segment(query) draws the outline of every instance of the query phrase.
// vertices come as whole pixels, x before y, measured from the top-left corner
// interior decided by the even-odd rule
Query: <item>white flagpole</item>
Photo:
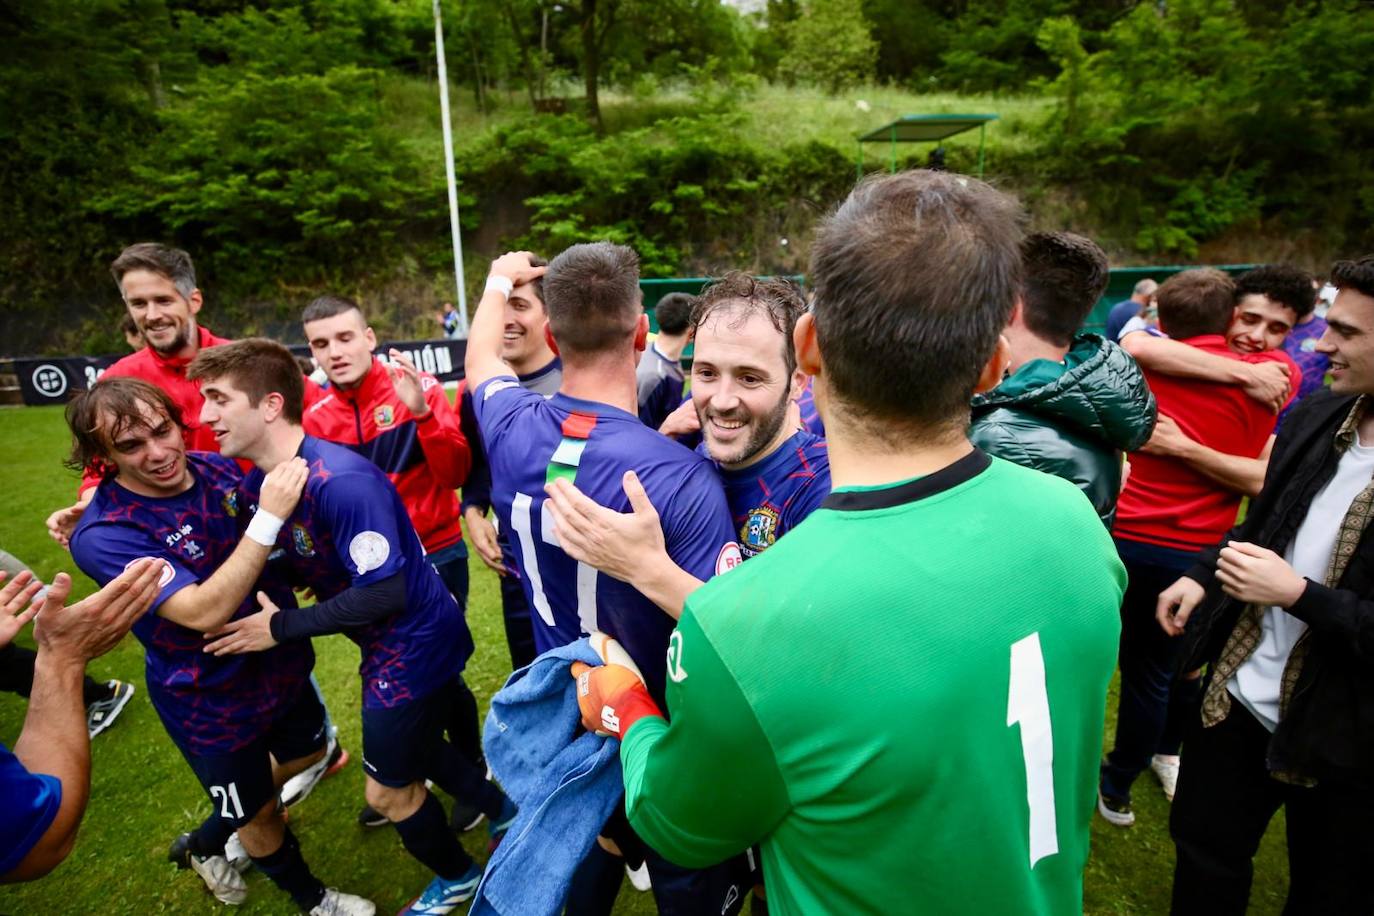
[[[437,64],[440,93],[443,139],[454,263],[455,280],[458,302],[458,336],[465,340],[468,335],[468,322],[456,184],[449,99],[440,5],[440,0],[433,0],[433,11],[435,26]]]

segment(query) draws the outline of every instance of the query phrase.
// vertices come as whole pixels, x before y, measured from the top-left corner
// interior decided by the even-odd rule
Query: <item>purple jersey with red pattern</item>
[[[213,453],[187,452],[194,483],[188,491],[171,497],[141,497],[110,479],[101,483],[71,538],[71,553],[79,568],[103,587],[139,557],[157,557],[166,561],[161,590],[151,609],[131,629],[146,649],[146,679],[150,698],[175,743],[192,756],[215,756],[238,751],[266,732],[276,717],[294,701],[314,664],[310,643],[282,645],[263,652],[218,657],[204,653],[204,634],[156,615],[157,609],[171,596],[187,586],[207,580],[235,550],[246,518],[238,488],[244,475],[236,462]],[[268,569],[233,616],[238,618],[257,612],[256,590],[265,591],[279,607],[294,608],[295,600],[290,588]]]
[[[609,405],[556,394],[549,399],[521,388],[515,377],[496,377],[474,390],[473,404],[491,467],[492,503],[512,545],[532,611],[536,649],[541,653],[567,644],[596,629],[619,640],[642,671],[651,694],[662,701],[667,646],[676,621],[632,587],[573,560],[559,547],[545,500],[545,483],[564,476],[596,503],[623,512],[630,508],[622,483],[623,472],[634,469],[659,514],[669,556],[692,575],[704,580],[738,562],[728,508],[712,463],[644,425],[637,416]]]
[[[400,573],[405,577],[407,609],[382,620],[343,632],[360,647],[364,708],[391,708],[423,697],[461,672],[474,647],[463,613],[429,561],[393,484],[375,464],[345,447],[306,435],[299,452],[309,464],[309,476],[299,504],[282,528],[274,557],[294,586],[311,588],[319,600],[326,600],[353,586],[366,586]],[[245,478],[243,488],[246,500],[256,508],[264,473],[255,467]]]
[[[797,432],[763,461],[737,471],[718,466],[744,559],[758,555],[819,507],[831,488],[828,452],[825,441],[804,430]]]
[[[798,400],[798,404],[802,423],[805,430],[817,438],[824,439],[825,435],[824,425],[815,404],[814,395],[812,386],[813,382],[812,378],[808,376],[806,383]]]

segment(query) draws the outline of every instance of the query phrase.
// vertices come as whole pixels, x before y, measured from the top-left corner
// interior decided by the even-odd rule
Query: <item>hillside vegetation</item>
[[[550,253],[572,242],[604,237],[635,246],[650,277],[714,272],[729,266],[789,274],[804,269],[810,225],[853,184],[857,134],[907,113],[986,112],[1000,115],[988,130],[987,177],[1022,196],[1036,225],[1074,228],[1097,236],[1120,264],[1289,258],[1317,269],[1374,244],[1374,78],[1374,7],[1353,1],[1282,3],[1265,0],[1171,0],[1170,4],[1047,0],[773,0],[750,16],[712,0],[465,0],[444,10],[468,283],[475,290],[493,253],[518,245]],[[325,289],[361,298],[385,335],[431,333],[431,309],[453,289],[430,3],[425,0],[30,0],[0,11],[0,198],[0,325],[5,353],[118,350],[107,262],[131,240],[168,240],[193,252],[207,297],[206,323],[221,333],[290,333],[301,303]],[[949,168],[976,168],[976,132],[945,142]],[[929,144],[898,149],[898,166],[925,163]],[[888,148],[868,145],[863,170],[887,168]]]

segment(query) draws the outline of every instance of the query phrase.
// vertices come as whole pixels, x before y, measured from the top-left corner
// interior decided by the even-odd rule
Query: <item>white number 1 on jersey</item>
[[[1058,853],[1053,774],[1053,742],[1043,654],[1038,633],[1033,633],[1010,646],[1010,682],[1008,699],[1007,726],[1019,724],[1021,744],[1025,767],[1029,813],[1029,864],[1032,869],[1040,859]]]
[[[511,526],[519,540],[526,575],[531,586],[534,607],[540,618],[550,627],[555,626],[555,619],[546,594],[536,552],[532,522],[533,498],[528,494],[516,493],[512,503]],[[578,561],[576,576],[576,590],[580,627],[585,634],[597,630],[596,598],[597,569]],[[549,505],[546,499],[540,505],[539,539],[549,545],[562,548],[555,534]]]

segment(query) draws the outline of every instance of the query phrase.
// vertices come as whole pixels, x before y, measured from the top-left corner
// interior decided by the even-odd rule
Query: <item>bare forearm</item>
[[[1263,485],[1267,462],[1266,458],[1251,458],[1223,453],[1197,443],[1193,443],[1178,456],[1200,473],[1231,490],[1252,497],[1258,495]]]
[[[157,611],[160,616],[187,627],[204,632],[215,630],[227,623],[251,592],[264,567],[271,548],[244,537],[229,558],[205,581],[182,589],[167,599]]]
[[[503,312],[507,298],[499,290],[487,289],[481,298],[471,324],[465,357],[465,372],[469,387],[473,388],[490,378],[510,371],[500,357],[504,320]]]
[[[1229,384],[1242,384],[1247,381],[1247,364],[1206,352],[1183,343],[1142,333],[1132,333],[1122,341],[1122,346],[1144,367],[1163,374]]]
[[[628,581],[639,591],[657,605],[674,619],[680,619],[685,602],[688,596],[703,584],[701,580],[679,567],[664,553],[658,561],[640,566],[636,572]]]
[[[59,810],[48,830],[15,870],[6,875],[7,880],[28,880],[45,874],[58,864],[69,852],[89,796],[90,749],[82,687],[85,665],[81,658],[59,655],[40,647],[35,664],[33,686],[23,729],[14,747],[14,754],[30,772],[53,776],[62,783],[62,795]]]

